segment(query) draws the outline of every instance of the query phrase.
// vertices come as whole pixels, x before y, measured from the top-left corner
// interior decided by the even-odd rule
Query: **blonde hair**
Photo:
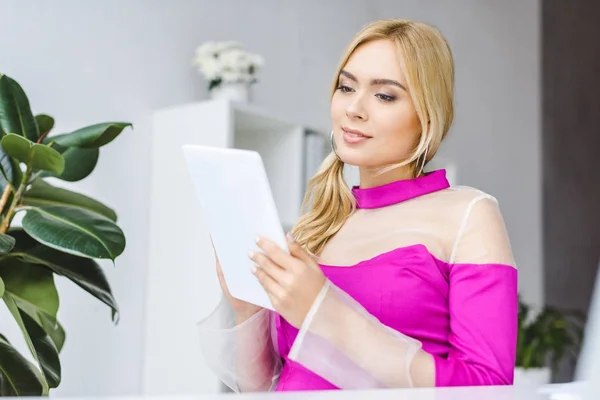
[[[373,22],[362,28],[348,45],[335,73],[331,97],[335,94],[340,73],[355,49],[361,45],[375,40],[386,39],[394,42],[400,55],[400,67],[405,77],[410,95],[421,124],[421,135],[413,153],[393,167],[410,165],[414,176],[420,174],[425,164],[433,158],[452,123],[454,115],[453,99],[454,95],[454,65],[451,51],[445,39],[435,27],[421,22],[397,19],[388,19]],[[304,213],[292,230],[295,240],[311,253],[317,255],[321,252],[328,240],[340,230],[346,220],[356,208],[355,199],[343,176],[343,163],[333,151],[324,161],[319,170],[309,182],[302,206]]]

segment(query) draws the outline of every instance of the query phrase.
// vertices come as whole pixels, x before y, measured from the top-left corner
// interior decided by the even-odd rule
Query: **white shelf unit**
[[[289,230],[298,217],[308,175],[316,172],[315,160],[314,152],[324,151],[317,159],[325,157],[326,146],[315,146],[313,132],[303,126],[282,120],[252,106],[224,101],[205,101],[172,107],[156,111],[153,115],[151,189],[149,220],[149,245],[143,335],[142,394],[147,395],[186,395],[221,392],[221,386],[216,377],[205,364],[200,351],[196,323],[210,313],[221,299],[221,293],[215,271],[215,262],[203,215],[191,184],[181,148],[185,144],[192,144],[257,150],[263,158],[281,220],[285,229]],[[307,145],[310,150],[312,157],[306,157]]]

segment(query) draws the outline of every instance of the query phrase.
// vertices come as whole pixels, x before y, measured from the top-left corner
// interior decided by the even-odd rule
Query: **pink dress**
[[[267,344],[250,352],[253,362],[244,367],[239,359],[230,363],[212,361],[213,370],[235,391],[260,390],[294,391],[301,390],[358,389],[413,386],[415,382],[434,373],[435,386],[510,385],[513,381],[517,333],[517,273],[504,223],[496,199],[478,190],[466,187],[450,188],[443,169],[418,178],[366,189],[352,188],[358,207],[335,237],[331,239],[320,256],[320,265],[328,283],[320,294],[299,331],[279,316],[265,310],[244,325],[221,330],[221,341],[228,335],[237,335],[235,339],[227,339],[231,350],[243,345],[247,349],[260,338]],[[417,353],[423,351],[432,355],[434,368],[418,368],[411,365]],[[214,356],[215,340],[206,337]]]

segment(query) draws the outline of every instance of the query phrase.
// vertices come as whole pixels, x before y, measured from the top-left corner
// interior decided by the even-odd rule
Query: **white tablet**
[[[251,271],[255,263],[247,257],[249,252],[258,250],[255,239],[259,236],[267,237],[289,252],[285,235],[274,200],[264,165],[260,154],[254,151],[228,148],[207,147],[196,145],[184,145],[183,150],[192,182],[203,212],[229,291],[234,297],[272,310],[274,309],[265,291]]]

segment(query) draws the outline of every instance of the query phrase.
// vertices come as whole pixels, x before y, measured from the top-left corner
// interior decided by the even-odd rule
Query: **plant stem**
[[[7,184],[5,187],[4,191],[1,198],[0,199],[0,215],[4,210],[5,206],[8,199],[12,190],[11,186]]]
[[[37,142],[39,144],[41,144],[50,131],[48,131],[43,133],[42,134],[38,139]]]
[[[7,212],[2,221],[0,228],[0,233],[6,233],[14,216],[16,208],[19,204],[23,194],[26,188],[30,177],[32,173],[32,169],[29,167],[27,167],[26,172],[23,174],[21,182],[14,196],[11,204]]]

